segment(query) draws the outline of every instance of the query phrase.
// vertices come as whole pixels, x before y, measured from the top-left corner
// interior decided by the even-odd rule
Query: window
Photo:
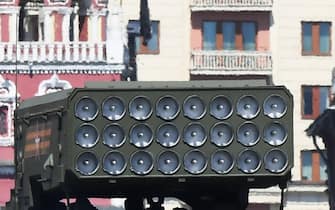
[[[9,80],[5,79],[0,75],[0,149],[2,146],[6,146],[13,145],[14,143],[14,134],[13,125],[14,127],[13,118],[13,113],[15,108],[14,106],[17,94],[15,90],[16,90],[14,82],[13,82]]]
[[[302,55],[309,55],[328,56],[330,55],[331,47],[331,42],[330,38],[331,36],[330,32],[331,24],[330,22],[302,22]]]
[[[3,138],[3,136],[7,137],[8,135],[8,107],[6,106],[0,106],[0,126],[1,124],[0,129],[0,137],[2,136]]]
[[[79,41],[88,41],[88,16],[84,15],[79,15]],[[71,39],[71,34],[70,37]],[[72,36],[73,38],[73,35]]]
[[[235,37],[236,25],[232,22],[226,22],[222,24],[223,45],[223,49],[230,50],[234,50],[236,47],[235,43],[236,41]]]
[[[19,41],[40,41],[38,40],[43,38],[39,36],[39,27],[41,27],[39,23],[39,12],[39,6],[38,2],[34,2],[30,1],[25,3],[22,2],[21,4],[19,18]]]
[[[247,22],[249,21],[242,22],[226,21],[222,22],[210,21],[204,21],[203,24],[203,49],[206,50],[249,50],[251,51],[256,50],[256,44],[257,28],[255,22]]]
[[[88,12],[92,6],[92,1],[84,1],[80,0],[82,1],[77,1],[78,3],[79,8],[78,13],[79,17],[79,41],[88,41],[88,28],[89,16]],[[70,32],[74,33],[73,28],[78,26],[74,26],[72,22],[72,31],[69,32],[72,33]],[[72,16],[72,21],[74,21],[74,16]],[[70,34],[70,38],[71,40],[71,36],[73,37],[73,35],[71,35]],[[71,28],[71,25],[70,26]]]
[[[98,0],[98,2],[97,0],[98,4],[107,4],[108,2],[108,0]]]
[[[65,3],[67,1],[65,0],[50,0],[51,3]]]
[[[302,181],[317,182],[325,181],[327,179],[327,175],[326,170],[327,166],[326,163],[321,156],[318,151],[314,150],[304,150],[306,151],[301,151],[301,170],[301,177]],[[321,151],[325,154],[326,155],[325,151]]]
[[[302,117],[305,119],[315,119],[326,109],[329,104],[329,86],[302,86]]]
[[[216,22],[212,22],[212,21],[210,22],[205,22],[203,26],[203,49],[206,50],[215,50],[216,48]]]
[[[152,36],[150,40],[148,42],[146,46],[143,43],[143,37],[140,36],[136,37],[135,41],[136,43],[136,50],[137,54],[158,54],[159,52],[159,21],[151,21],[151,32],[152,32],[151,36]],[[134,22],[138,22],[137,24],[139,24],[139,22],[140,21],[131,21]]]

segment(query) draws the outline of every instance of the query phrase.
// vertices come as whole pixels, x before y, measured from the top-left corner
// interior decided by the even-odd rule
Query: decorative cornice
[[[87,64],[83,65],[82,63],[74,64],[76,63],[66,64],[45,64],[39,63],[37,64],[27,64],[25,65],[21,64],[17,65],[13,64],[5,65],[4,64],[0,65],[0,74],[16,74],[14,73],[23,74],[55,74],[53,73],[60,74],[120,74],[126,69],[125,65],[121,64],[117,65],[103,64]]]
[[[1,5],[0,6],[0,14],[19,14],[20,7],[15,6]]]
[[[288,182],[288,188],[284,189],[284,205],[293,205],[297,204],[300,206],[309,205],[313,205],[328,206],[328,196],[326,191],[328,187],[324,184],[308,184],[300,182]],[[280,204],[281,198],[280,188],[277,186],[264,189],[251,189],[249,193],[249,203],[264,203],[265,200],[267,204]]]
[[[108,13],[108,9],[104,8],[99,9],[93,8],[94,9],[89,9],[87,12],[87,14],[92,15],[102,16],[106,16]]]
[[[40,8],[47,13],[50,13],[55,11],[59,11],[63,14],[65,14],[72,13],[74,9],[75,8],[63,6],[47,6]]]
[[[303,192],[301,193],[308,192],[319,192],[324,193],[327,189],[327,185],[323,183],[323,184],[316,183],[315,185],[313,182],[313,184],[301,182],[299,181],[295,181],[291,183],[290,182],[288,186],[289,192]]]
[[[14,161],[15,160],[0,160],[0,167],[3,166],[13,166],[15,164]]]
[[[8,0],[6,1],[1,1],[0,6],[7,6],[7,7],[11,5],[14,5],[15,4],[15,0]]]

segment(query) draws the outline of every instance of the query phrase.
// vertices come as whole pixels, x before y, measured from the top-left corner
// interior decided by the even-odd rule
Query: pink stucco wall
[[[61,42],[62,40],[63,42],[62,32],[63,16],[63,15],[56,12],[53,13],[53,14],[55,18],[54,28],[55,34],[55,41]],[[65,37],[64,38],[65,40]]]
[[[0,179],[0,184],[1,188],[0,195],[0,206],[5,206],[5,203],[10,200],[10,190],[14,188],[14,183],[15,183],[14,179]]]
[[[0,160],[5,161],[14,161],[14,148],[12,147],[1,147],[0,145]]]
[[[9,40],[9,14],[2,14],[1,16],[0,14],[1,20],[1,41],[4,42],[8,42]]]
[[[256,45],[258,51],[268,51],[270,48],[270,17],[269,13],[265,12],[240,12],[236,13],[232,12],[193,12],[191,18],[192,23],[191,36],[191,49],[202,49],[202,22],[205,21],[253,21],[257,23],[257,31],[258,29],[257,36]]]
[[[43,74],[33,75],[32,77],[28,74],[22,74],[17,77],[17,80],[15,74],[4,74],[1,76],[5,79],[8,79],[17,84],[18,93],[20,94],[20,99],[23,100],[34,96],[38,91],[38,87],[40,83],[44,80],[49,80],[52,74]],[[100,74],[102,75],[94,74],[58,74],[59,79],[68,81],[74,87],[83,87],[86,81],[117,81],[121,79],[121,76],[118,74]]]

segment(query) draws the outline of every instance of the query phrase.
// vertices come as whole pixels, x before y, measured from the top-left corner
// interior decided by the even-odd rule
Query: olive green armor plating
[[[195,81],[193,82],[132,82],[90,83],[84,88],[72,89],[33,98],[23,102],[16,111],[16,161],[17,169],[15,193],[19,198],[18,206],[33,206],[37,195],[58,200],[67,197],[72,197],[78,194],[89,197],[126,197],[134,195],[153,195],[158,193],[164,196],[183,197],[184,193],[201,190],[214,194],[228,188],[262,188],[277,185],[285,185],[289,178],[293,164],[293,97],[284,86],[269,86],[247,85],[236,82],[212,81]]]

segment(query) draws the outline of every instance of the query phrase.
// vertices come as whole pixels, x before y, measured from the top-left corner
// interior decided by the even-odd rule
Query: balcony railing
[[[271,11],[272,9],[273,4],[273,0],[191,0],[191,4],[190,6],[192,11]]]
[[[268,75],[272,74],[272,56],[270,52],[243,51],[203,51],[199,50],[197,51],[193,51],[191,55],[191,74],[194,75],[202,74],[209,75],[244,75],[248,74],[261,75]]]
[[[17,43],[0,43],[0,62],[17,62],[21,63],[26,62],[65,62],[63,63],[71,62],[106,62],[105,42],[98,43],[78,42],[63,43],[63,42],[48,43],[32,42],[19,42]]]

